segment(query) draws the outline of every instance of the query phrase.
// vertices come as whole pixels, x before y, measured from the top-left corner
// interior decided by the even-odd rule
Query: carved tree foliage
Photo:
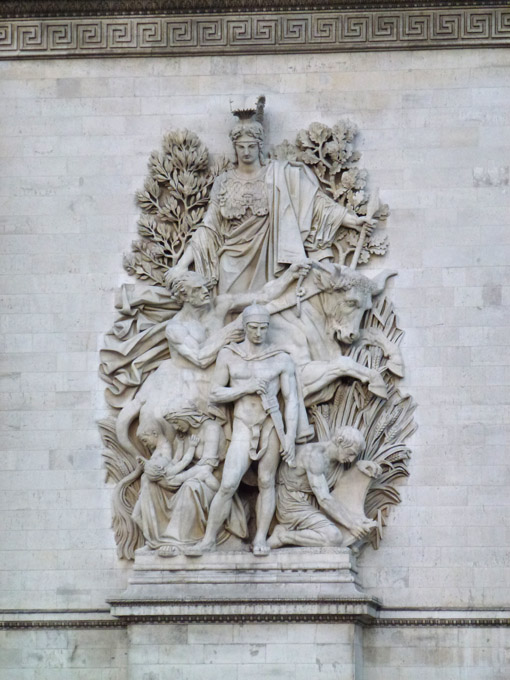
[[[389,207],[385,204],[376,206],[373,212],[370,208],[370,196],[367,190],[368,172],[356,166],[362,155],[353,148],[358,131],[357,125],[348,120],[342,120],[331,128],[321,123],[312,123],[307,129],[300,130],[293,145],[286,140],[272,151],[272,156],[279,159],[303,163],[312,169],[319,181],[321,188],[335,201],[347,207],[359,216],[366,216],[368,210],[371,217],[378,220],[380,228],[389,215]],[[379,228],[374,232],[365,234],[357,262],[365,265],[373,255],[382,256],[388,251],[388,236]],[[360,234],[352,229],[344,228],[340,230],[336,244],[340,264],[348,264],[358,245]]]
[[[153,284],[163,285],[165,273],[178,262],[193,232],[200,223],[207,208],[209,193],[216,176],[228,168],[228,161],[221,159],[210,167],[207,149],[195,133],[185,130],[169,132],[164,138],[161,152],[153,151],[149,161],[149,172],[142,190],[137,192],[136,201],[142,212],[138,221],[138,231],[141,239],[132,244],[132,253],[124,257],[124,267],[129,274]]]

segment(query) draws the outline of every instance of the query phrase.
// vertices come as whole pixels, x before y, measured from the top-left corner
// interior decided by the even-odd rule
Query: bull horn
[[[371,278],[372,289],[372,293],[375,297],[380,294],[384,291],[388,278],[397,275],[398,272],[394,270],[384,270],[372,279]]]

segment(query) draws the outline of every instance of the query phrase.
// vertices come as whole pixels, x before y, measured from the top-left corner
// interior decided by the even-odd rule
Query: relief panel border
[[[510,7],[415,9],[255,13],[210,15],[133,16],[25,19],[0,19],[0,59],[92,57],[101,56],[181,56],[241,54],[360,51],[375,50],[510,46]]]

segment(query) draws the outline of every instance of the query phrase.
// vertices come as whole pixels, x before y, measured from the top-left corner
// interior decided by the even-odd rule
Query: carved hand
[[[365,229],[365,233],[366,237],[370,237],[374,228],[376,224],[376,220],[372,218],[368,218],[365,216],[358,216],[356,222],[360,230],[364,227]]]
[[[302,262],[292,264],[289,269],[293,279],[298,279],[301,277],[305,278],[308,274],[311,268],[311,260],[308,259]]]
[[[231,342],[238,343],[243,341],[245,337],[245,332],[243,328],[235,328],[229,330],[226,335],[226,342]]]
[[[382,469],[380,465],[373,461],[369,461],[363,460],[361,461],[357,461],[356,465],[359,470],[364,474],[370,477],[375,478],[379,477],[382,473]]]
[[[249,385],[247,391],[248,393],[265,394],[267,393],[268,381],[263,379],[258,378],[250,379]]]
[[[150,461],[145,463],[145,473],[150,481],[157,481],[163,478],[164,474],[164,468],[158,464]]]
[[[357,517],[355,522],[360,522],[348,527],[351,532],[355,537],[359,539],[363,537],[369,533],[373,528],[377,526],[377,522],[366,518],[361,519]]]
[[[296,468],[295,455],[295,442],[294,437],[287,435],[286,438],[286,444],[284,449],[282,453],[282,457],[285,462],[292,468]]]
[[[200,438],[196,435],[191,435],[189,441],[189,446],[195,448],[197,447],[200,442]]]

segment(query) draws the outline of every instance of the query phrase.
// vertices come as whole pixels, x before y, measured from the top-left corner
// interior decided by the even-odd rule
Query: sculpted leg
[[[234,421],[234,429],[231,443],[227,452],[220,487],[212,501],[209,511],[206,530],[203,539],[193,546],[184,549],[184,553],[189,556],[198,556],[215,549],[217,535],[227,518],[231,509],[232,499],[238,488],[242,478],[248,469],[250,464],[249,452],[250,438],[250,431],[241,421]]]
[[[271,548],[277,548],[286,545],[295,545],[305,547],[341,546],[342,542],[342,533],[335,525],[298,530],[289,530],[283,525],[279,524],[275,528],[272,535],[267,541]]]
[[[339,357],[332,362],[320,361],[313,361],[300,367],[300,371],[303,387],[303,391],[305,398],[310,396],[326,387],[332,382],[337,379],[345,376],[357,379],[364,383],[368,383],[368,389],[381,398],[387,398],[387,388],[381,374],[376,370],[367,368],[348,357]]]
[[[253,551],[254,555],[266,555],[270,552],[270,547],[267,541],[267,535],[271,521],[275,512],[276,500],[275,484],[276,476],[276,472],[280,458],[279,450],[280,444],[274,429],[271,433],[267,451],[259,462],[258,477],[259,492],[256,505],[257,528],[253,543]]]

